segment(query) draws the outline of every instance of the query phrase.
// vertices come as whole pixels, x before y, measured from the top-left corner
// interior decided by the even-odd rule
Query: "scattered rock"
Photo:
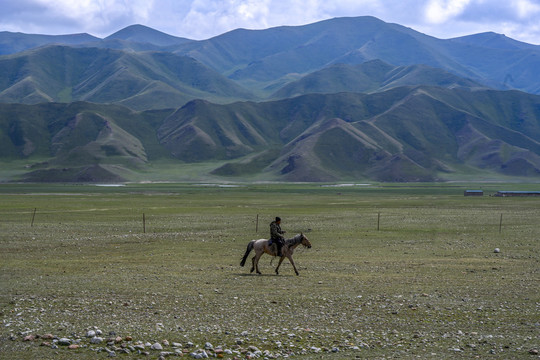
[[[68,338],[60,338],[58,341],[58,345],[60,345],[67,346],[71,344],[71,340]]]
[[[500,249],[499,248],[495,248],[494,251],[494,253],[500,253]]]
[[[149,347],[153,350],[155,350],[159,351],[163,350],[163,348],[161,344],[159,343],[155,343]]]
[[[78,349],[79,347],[79,345],[77,344],[72,344],[68,346],[68,349],[73,350]]]
[[[98,344],[104,341],[102,337],[95,336],[89,341],[93,344]]]

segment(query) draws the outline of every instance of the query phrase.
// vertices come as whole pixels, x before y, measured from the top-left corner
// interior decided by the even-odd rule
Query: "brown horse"
[[[257,240],[251,240],[248,244],[247,249],[240,265],[244,266],[247,258],[252,249],[255,251],[255,255],[252,259],[252,267],[250,273],[256,270],[257,274],[261,274],[258,267],[258,263],[261,256],[265,253],[276,257],[276,250],[270,245],[270,240],[266,239],[259,239]],[[307,248],[311,248],[311,244],[307,237],[302,232],[290,239],[285,240],[282,250],[282,255],[275,270],[276,274],[279,274],[278,270],[285,257],[288,258],[294,269],[296,275],[299,275],[292,257],[295,248],[301,244]]]

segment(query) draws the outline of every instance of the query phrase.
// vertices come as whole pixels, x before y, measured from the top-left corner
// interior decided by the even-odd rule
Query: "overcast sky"
[[[283,25],[302,25],[334,17],[371,15],[387,22],[400,24],[439,38],[448,38],[489,31],[501,33],[518,40],[540,45],[540,0],[0,0],[0,31],[48,34],[69,34],[86,32],[99,37],[104,37],[131,24],[142,24],[172,35],[194,39],[205,39],[237,28],[260,29]]]

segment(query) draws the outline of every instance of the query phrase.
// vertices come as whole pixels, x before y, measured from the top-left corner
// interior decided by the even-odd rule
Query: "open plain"
[[[121,186],[1,184],[0,189],[0,359],[99,359],[115,356],[119,358],[214,357],[229,359],[259,358],[338,359],[363,358],[451,358],[526,359],[537,358],[540,347],[540,197],[503,198],[488,196],[499,190],[537,190],[538,185],[514,184],[486,184],[483,197],[463,197],[463,191],[478,185],[452,184],[350,184],[346,186],[326,186],[307,184],[241,184],[235,187],[206,184],[129,184]],[[265,254],[259,263],[263,275],[249,274],[249,267],[238,266],[249,240],[268,236],[268,223],[278,215],[288,236],[304,231],[314,246],[309,250],[299,247],[294,256],[300,275],[296,277],[288,261],[284,262],[277,277],[272,269],[278,264]]]

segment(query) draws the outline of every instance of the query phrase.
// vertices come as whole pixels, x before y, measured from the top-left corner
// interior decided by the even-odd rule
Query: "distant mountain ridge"
[[[540,179],[540,46],[523,43],[492,32],[442,40],[371,17],[332,19],[302,26],[284,26],[262,30],[239,29],[199,42],[174,36],[140,25],[131,25],[101,40],[86,34],[58,36],[0,33],[0,74],[0,181],[114,182],[144,180],[212,179],[222,181],[440,181],[475,177]]]
[[[174,36],[165,33],[142,25],[136,24],[137,25],[132,25],[122,29],[106,37],[104,40],[109,40],[116,39],[135,42],[149,43],[160,46],[168,46],[181,44],[193,41],[188,39]]]
[[[135,109],[170,108],[183,106],[187,101],[197,98],[206,98],[217,102],[232,101],[240,99],[253,99],[251,92],[211,69],[191,58],[164,52],[126,52],[118,50],[93,48],[75,48],[64,46],[48,46],[0,58],[0,68],[4,69],[0,74],[0,102],[34,104],[50,101],[55,102],[88,101],[99,103],[113,103],[122,104]]]
[[[424,65],[413,65],[396,67],[379,60],[372,60],[358,65],[340,64],[335,64],[314,72],[286,85],[272,95],[271,98],[284,98],[312,93],[323,93],[354,92],[369,93],[387,90],[396,87],[414,85],[426,85],[450,88],[462,87],[469,88],[481,88],[482,86],[474,81],[462,78],[440,69],[434,68]]]
[[[4,31],[0,31],[0,55],[7,55],[16,53],[30,49],[46,45],[58,44],[67,45],[77,45],[99,41],[100,39],[86,33],[66,35],[48,35],[34,34],[16,33]]]
[[[191,101],[180,109],[136,112],[120,106],[92,104],[79,102],[68,104],[51,103],[36,105],[0,104],[0,148],[4,160],[26,159],[31,165],[19,180],[32,181],[97,181],[104,180],[127,181],[150,168],[154,162],[214,164],[206,175],[224,179],[258,179],[292,181],[328,182],[359,179],[373,181],[439,181],[471,172],[475,174],[539,178],[540,171],[540,96],[521,93],[489,90],[444,89],[439,87],[407,86],[370,94],[348,93],[326,94],[309,94],[277,101],[257,102],[242,102],[220,105],[201,100]]]
[[[399,25],[387,23],[373,17],[335,18],[301,26],[284,26],[260,30],[237,29],[206,40],[197,41],[172,36],[141,25],[129,26],[103,39],[99,39],[86,34],[81,35],[51,36],[20,34],[4,32],[0,33],[0,53],[9,54],[33,47],[56,43],[78,46],[85,46],[134,51],[164,51],[192,57],[233,80],[265,97],[293,80],[336,63],[358,64],[371,60],[379,59],[394,66],[402,66],[422,64],[437,68],[497,89],[516,89],[540,95],[540,46],[520,42],[495,33],[486,33],[445,40],[438,39]],[[26,41],[13,40],[22,36],[26,37]]]

